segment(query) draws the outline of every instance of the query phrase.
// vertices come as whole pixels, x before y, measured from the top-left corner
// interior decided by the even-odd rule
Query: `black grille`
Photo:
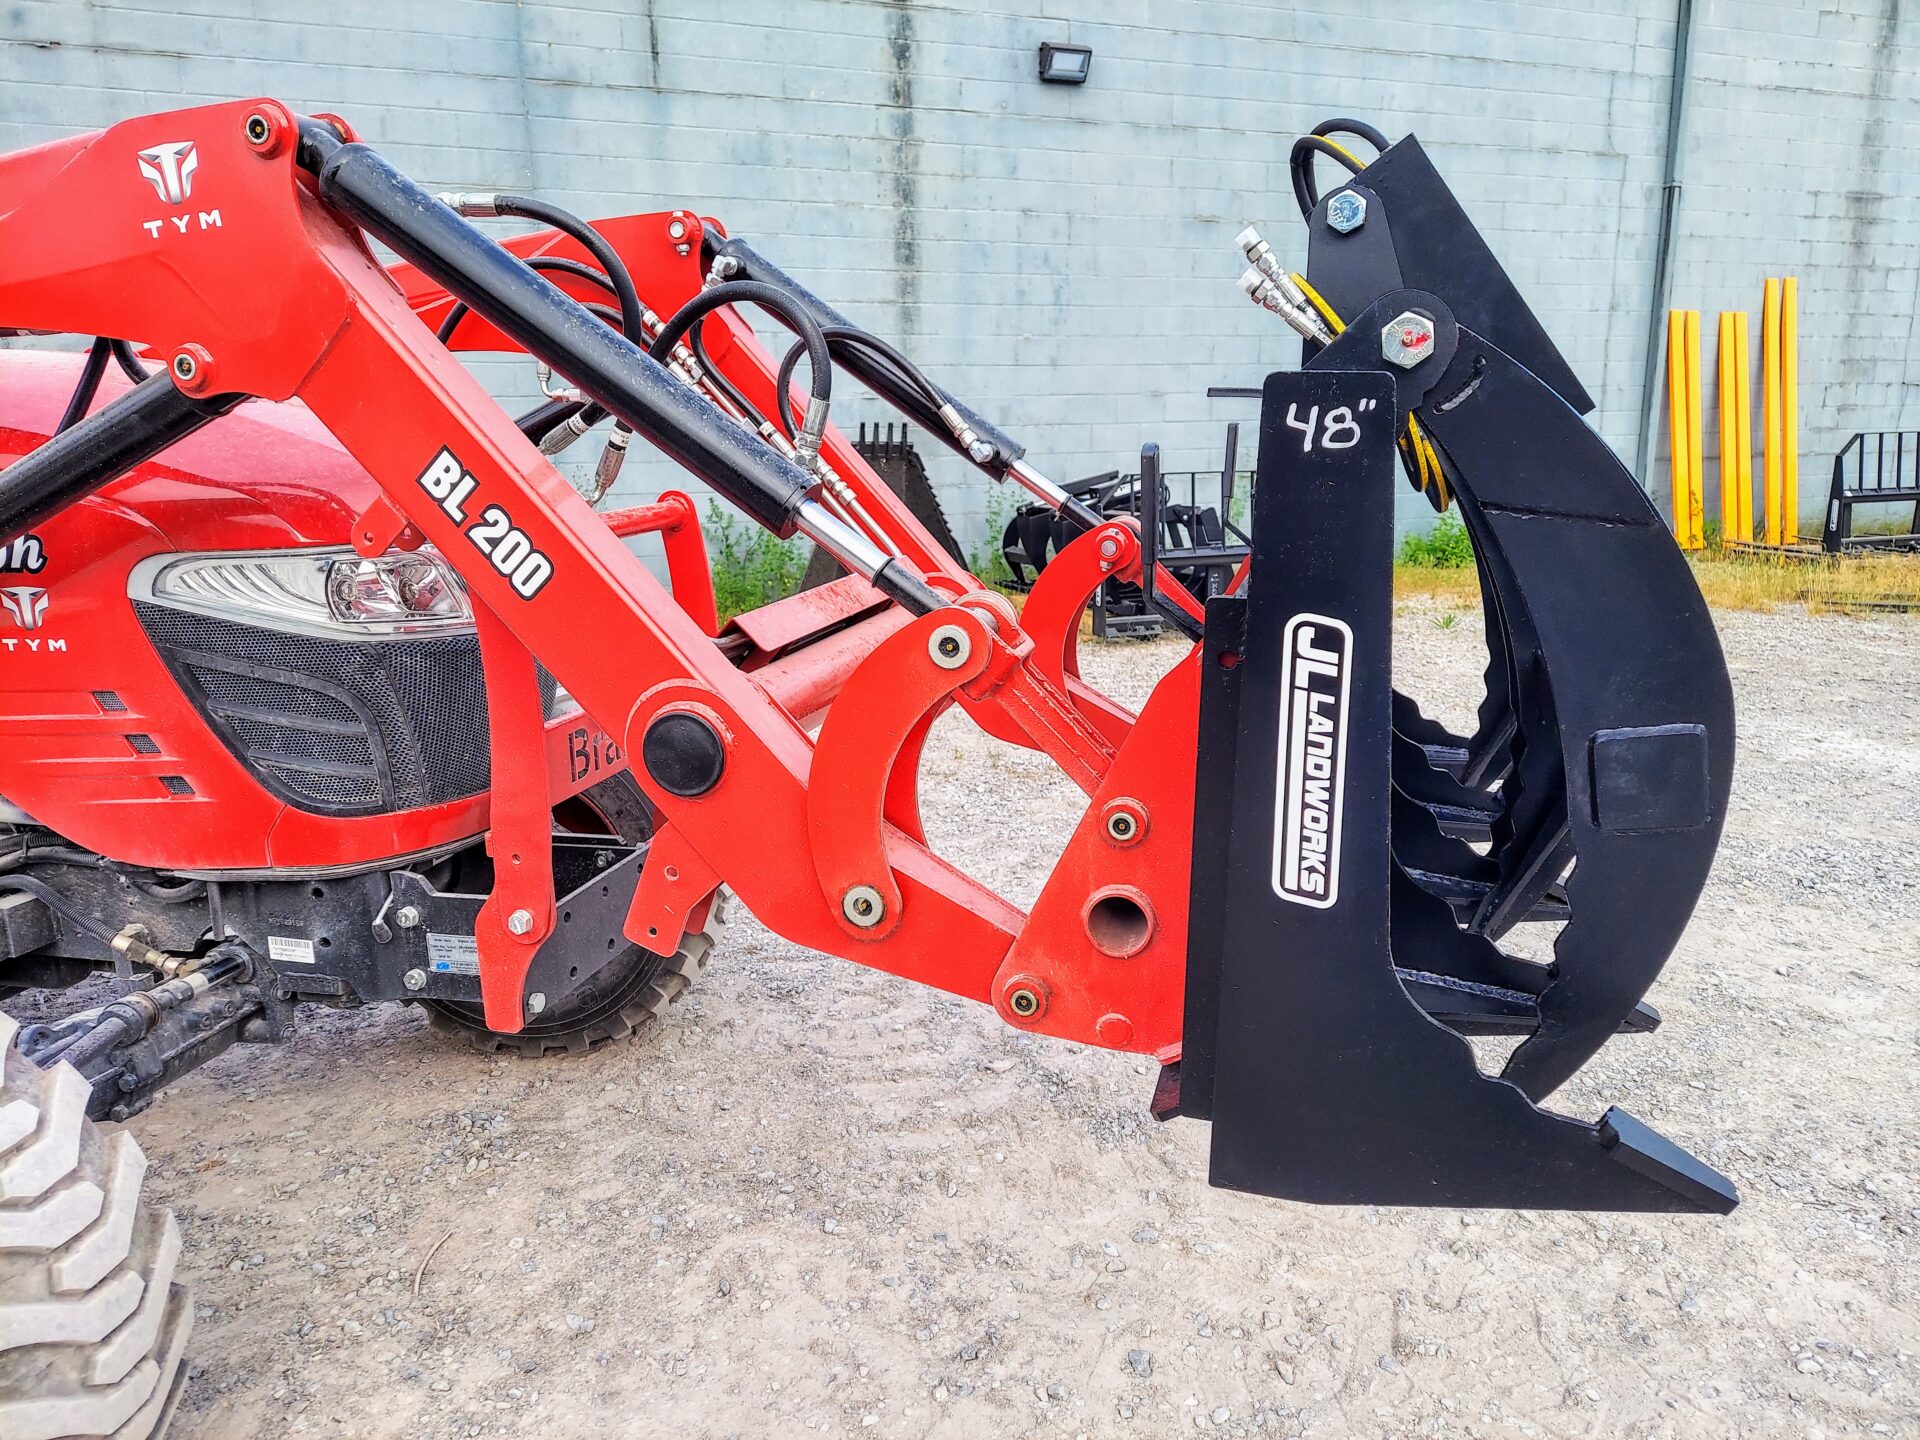
[[[375,814],[461,799],[486,790],[490,775],[490,742],[486,719],[486,693],[477,640],[472,633],[351,642],[280,632],[136,601],[140,621],[184,688],[230,748],[268,788],[303,809],[332,814]],[[550,708],[555,686],[542,670],[542,701]]]

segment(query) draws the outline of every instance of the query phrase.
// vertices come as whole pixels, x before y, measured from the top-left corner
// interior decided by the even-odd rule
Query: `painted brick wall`
[[[145,111],[258,92],[343,113],[432,188],[529,188],[593,214],[682,204],[718,215],[1022,437],[1043,469],[1061,478],[1123,465],[1144,439],[1159,439],[1172,469],[1216,464],[1222,426],[1246,409],[1203,397],[1208,383],[1249,383],[1296,353],[1280,326],[1238,296],[1232,235],[1251,218],[1291,257],[1302,253],[1284,166],[1291,136],[1333,113],[1418,132],[1600,402],[1593,421],[1631,460],[1637,429],[1675,25],[1673,0],[1594,4],[1434,0],[1414,11],[1369,0],[942,0],[904,5],[872,0],[410,0],[335,0],[321,8],[250,0],[10,0],[0,6],[0,148],[30,143]],[[1920,423],[1912,395],[1920,169],[1914,114],[1920,22],[1898,19],[1898,0],[1699,0],[1673,301],[1706,310],[1758,305],[1766,273],[1802,276],[1803,486],[1816,507],[1825,457],[1855,427]],[[1034,52],[1044,38],[1092,45],[1093,82],[1081,89],[1038,84]],[[962,533],[977,534],[989,499],[954,466],[935,461]],[[519,365],[487,371],[502,393],[524,398],[532,377]],[[664,481],[661,467],[632,463],[622,486],[637,496]],[[884,412],[849,395],[835,413],[849,424]],[[1664,421],[1652,485],[1666,493]]]

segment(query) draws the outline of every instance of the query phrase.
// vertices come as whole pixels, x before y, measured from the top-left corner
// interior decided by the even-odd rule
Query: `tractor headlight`
[[[463,586],[452,568],[431,549],[364,557],[345,547],[257,552],[226,552],[152,557],[135,568],[129,589],[134,599],[269,628],[342,638],[445,632],[472,628],[472,617]]]

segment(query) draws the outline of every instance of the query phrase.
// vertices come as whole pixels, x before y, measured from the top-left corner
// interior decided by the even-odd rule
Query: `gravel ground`
[[[1920,1436],[1920,1122],[1915,1118],[1920,938],[1920,620],[1817,618],[1796,612],[1722,617],[1744,728],[1734,807],[1716,874],[1678,956],[1651,996],[1667,1017],[1657,1036],[1615,1042],[1554,1104],[1586,1117],[1617,1100],[1735,1177],[1746,1201],[1730,1220],[1316,1209],[1209,1190],[1204,1126],[1150,1122],[1148,1063],[1011,1033],[986,1010],[780,942],[737,911],[707,974],[650,1041],[560,1062],[491,1061],[430,1033],[414,1011],[313,1012],[292,1049],[235,1051],[183,1083],[137,1124],[163,1198],[180,1209],[201,1310],[179,1435],[1168,1436]],[[999,748],[950,718],[929,745],[926,795],[936,846],[1019,901],[1031,899],[1077,813],[1077,797],[1040,759]],[[1445,716],[1464,717],[1477,695],[1478,621],[1422,602],[1399,616],[1401,681]],[[1140,698],[1180,652],[1164,642],[1095,650],[1088,674],[1122,698]]]

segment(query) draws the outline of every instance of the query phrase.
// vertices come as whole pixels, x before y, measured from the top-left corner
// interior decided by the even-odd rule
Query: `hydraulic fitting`
[[[601,453],[590,488],[585,495],[589,503],[596,505],[609,493],[617,478],[624,463],[632,432],[623,425],[616,423]]]
[[[1237,234],[1235,242],[1245,255],[1249,262],[1269,278],[1279,282],[1286,276],[1286,270],[1269,244],[1260,235],[1256,228],[1250,225]]]
[[[971,460],[983,465],[992,460],[995,452],[992,445],[982,439],[966,422],[952,403],[948,402],[941,405],[937,413],[959,442]]]
[[[1323,345],[1331,343],[1334,337],[1331,327],[1303,301],[1297,302],[1275,281],[1270,279],[1257,268],[1250,267],[1239,279],[1240,288],[1255,303],[1278,315],[1304,338]]]
[[[582,410],[548,432],[539,443],[541,453],[550,457],[559,454],[585,435],[593,426],[586,418],[587,412]]]
[[[490,218],[498,216],[497,194],[485,194],[458,192],[442,192],[437,199],[465,218]]]

